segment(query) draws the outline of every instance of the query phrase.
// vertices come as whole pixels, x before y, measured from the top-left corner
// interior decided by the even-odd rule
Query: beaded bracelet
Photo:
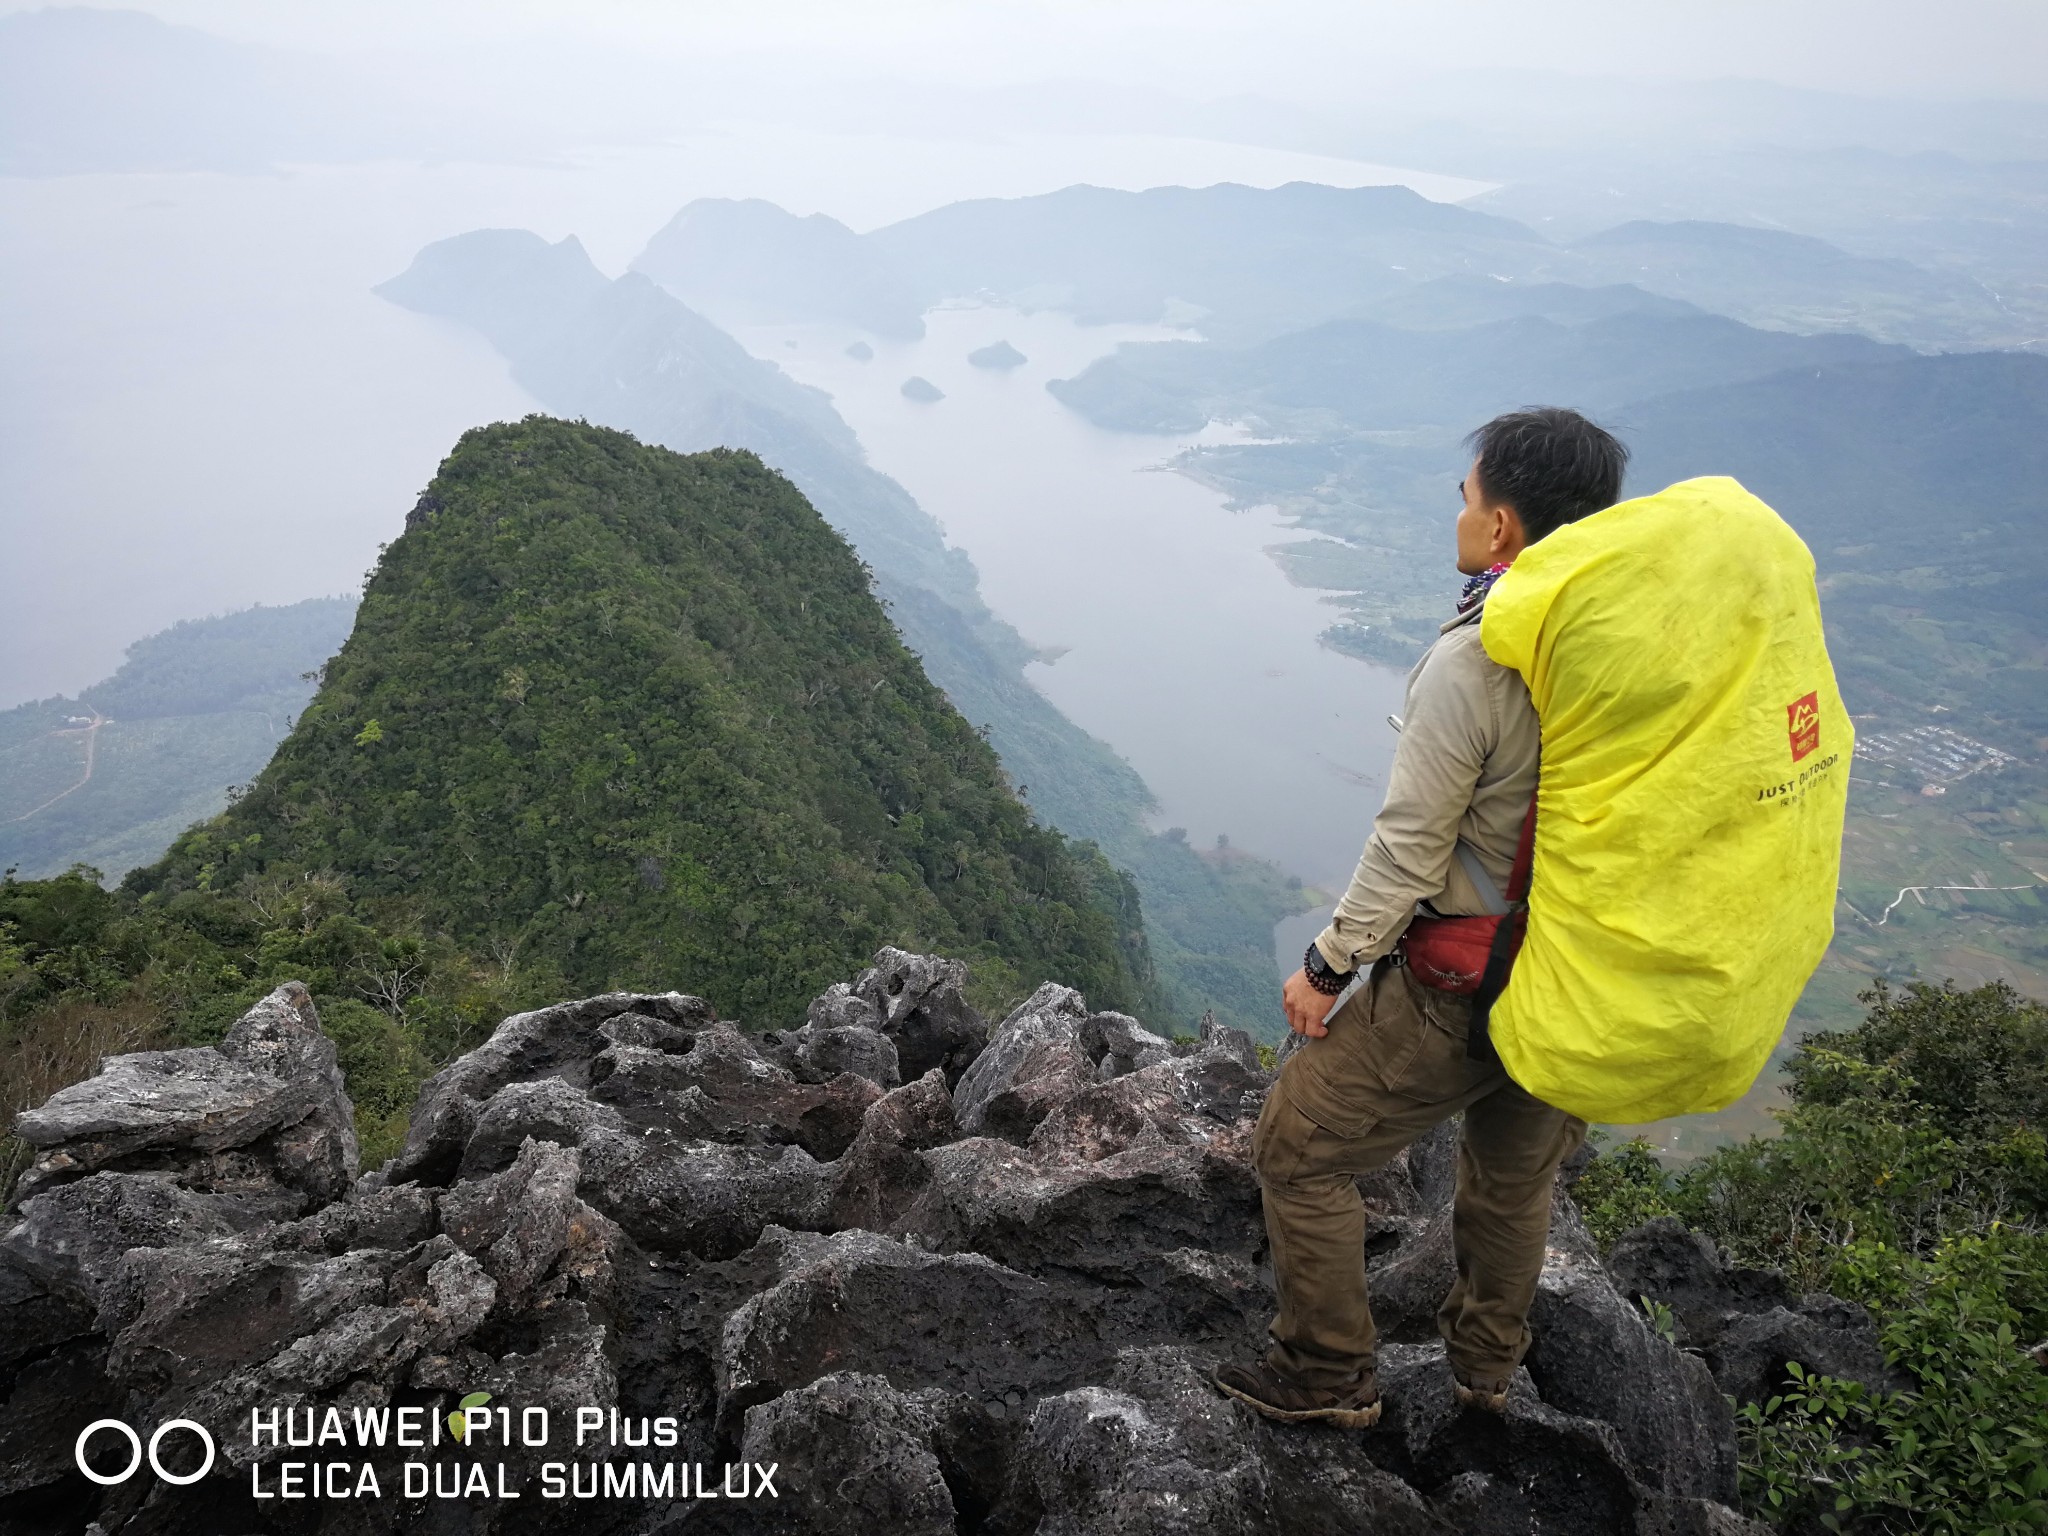
[[[1353,972],[1338,972],[1331,969],[1316,945],[1311,943],[1304,955],[1303,972],[1310,985],[1322,995],[1335,996],[1342,992],[1352,979]]]

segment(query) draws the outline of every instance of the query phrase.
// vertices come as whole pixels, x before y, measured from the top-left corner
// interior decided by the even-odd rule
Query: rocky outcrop
[[[37,1152],[17,1187],[17,1199],[99,1172],[171,1172],[181,1187],[216,1194],[267,1214],[294,1214],[340,1196],[357,1173],[357,1147],[334,1044],[321,1032],[306,988],[290,982],[255,1005],[216,1047],[139,1053],[108,1058],[96,1076],[61,1091],[17,1119],[12,1132]]]
[[[1430,1318],[1448,1280],[1455,1127],[1432,1135],[1367,1180],[1372,1283],[1386,1333],[1384,1422],[1364,1435],[1268,1424],[1207,1385],[1216,1360],[1258,1350],[1272,1303],[1250,1133],[1272,1082],[1248,1037],[1208,1025],[1197,1040],[1169,1040],[1060,986],[1044,986],[991,1030],[966,1003],[959,964],[885,949],[863,976],[820,997],[796,1029],[747,1035],[684,994],[609,994],[515,1016],[425,1086],[399,1158],[356,1178],[346,1102],[304,991],[273,993],[216,1050],[119,1059],[30,1116],[40,1154],[0,1244],[0,1530],[137,1536],[421,1530],[650,1532],[1181,1533],[1325,1532],[1734,1533],[1730,1414],[1702,1365],[1661,1339],[1602,1267],[1562,1187],[1536,1312],[1537,1344],[1502,1416],[1458,1410]],[[220,1451],[210,1474],[185,1487],[146,1475],[100,1487],[72,1463],[78,1431],[100,1417],[151,1427],[181,1417],[210,1427]],[[382,1497],[280,1498],[285,1463],[319,1461],[377,1481]],[[127,1445],[103,1431],[90,1464],[119,1471]],[[170,1442],[168,1471],[196,1470],[189,1439]],[[447,1495],[408,1496],[406,1476],[436,1478]],[[430,1443],[399,1447],[405,1417]]]
[[[1873,1318],[1858,1304],[1825,1294],[1793,1295],[1782,1272],[1747,1268],[1727,1262],[1706,1238],[1669,1217],[1652,1220],[1619,1239],[1605,1261],[1623,1295],[1660,1302],[1672,1310],[1679,1343],[1699,1353],[1721,1391],[1741,1403],[1762,1403],[1781,1391],[1791,1379],[1788,1367],[1795,1363],[1810,1373],[1857,1381],[1874,1390],[1901,1390],[1910,1384],[1887,1365]]]

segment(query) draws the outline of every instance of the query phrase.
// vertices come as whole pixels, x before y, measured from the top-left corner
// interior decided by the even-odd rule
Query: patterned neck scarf
[[[1496,563],[1480,573],[1469,578],[1465,583],[1457,602],[1457,612],[1462,615],[1468,612],[1482,601],[1500,576],[1511,567],[1506,563]]]

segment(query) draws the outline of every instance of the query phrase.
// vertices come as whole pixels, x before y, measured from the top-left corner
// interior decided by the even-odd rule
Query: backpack
[[[1825,647],[1811,552],[1772,509],[1728,477],[1686,481],[1566,525],[1525,549],[1489,592],[1480,627],[1488,656],[1523,675],[1542,726],[1542,759],[1523,942],[1481,1027],[1508,1073],[1532,1095],[1589,1121],[1637,1122],[1727,1107],[1754,1084],[1832,935],[1853,732]]]

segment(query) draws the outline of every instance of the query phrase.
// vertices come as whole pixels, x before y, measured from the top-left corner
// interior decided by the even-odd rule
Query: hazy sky
[[[804,51],[823,72],[903,74],[961,84],[998,84],[1053,77],[1095,78],[1203,95],[1248,91],[1333,101],[1365,85],[1453,67],[1505,67],[1635,76],[1744,77],[1852,93],[2048,98],[2048,4],[2025,0],[1714,0],[1708,4],[1655,0],[1293,0],[1256,4],[1232,0],[676,0],[158,0],[137,9],[248,41],[346,50],[433,50],[531,44],[693,56],[771,51],[786,68]],[[0,11],[37,9],[18,0],[0,0]]]
[[[761,196],[868,228],[960,197],[1024,195],[1083,180],[1111,186],[1382,179],[1366,161],[1393,161],[1429,196],[1460,197],[1530,174],[1499,152],[1549,155],[1534,132],[1548,115],[1600,154],[1692,155],[1747,121],[1767,145],[1948,148],[1985,161],[2048,152],[2041,108],[1960,111],[1802,97],[1775,120],[1783,91],[1668,89],[1658,81],[1749,79],[1864,96],[2048,100],[2048,0],[1952,0],[1938,9],[1888,0],[1550,0],[1233,0],[148,0],[133,9],[243,44],[325,55],[311,65],[195,45],[192,56],[232,55],[223,79],[257,78],[350,149],[304,154],[293,123],[224,118],[248,143],[248,164],[185,172],[125,170],[0,178],[0,548],[0,706],[102,677],[127,642],[186,616],[352,588],[458,431],[529,404],[479,342],[395,311],[368,293],[426,242],[486,224],[579,235],[609,272],[692,196]],[[75,61],[47,104],[15,112],[23,142],[34,143],[46,109],[73,134],[118,127],[140,145],[206,117]],[[0,0],[0,16],[43,7]]]

